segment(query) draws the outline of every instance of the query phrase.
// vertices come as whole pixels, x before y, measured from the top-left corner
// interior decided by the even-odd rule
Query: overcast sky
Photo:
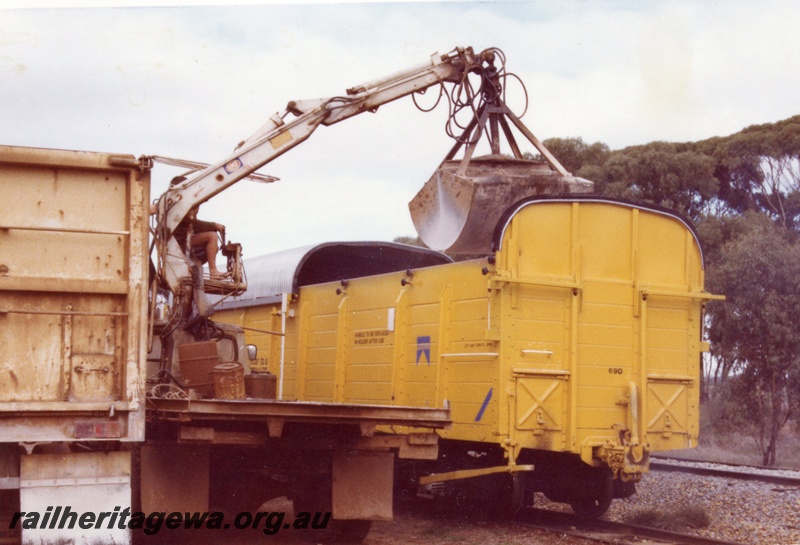
[[[659,140],[690,141],[736,132],[749,125],[778,121],[800,113],[800,3],[794,0],[760,1],[560,1],[274,4],[226,6],[14,8],[11,0],[0,0],[0,144],[169,156],[207,162],[220,160],[290,100],[334,96],[355,85],[424,61],[435,51],[444,53],[457,46],[498,47],[506,53],[508,69],[523,80],[531,102],[523,122],[539,137],[581,137],[588,142],[603,141],[613,149]],[[453,144],[444,131],[446,107],[422,114],[407,98],[331,127],[322,127],[306,142],[260,170],[282,179],[271,186],[244,181],[202,206],[200,217],[227,224],[228,238],[244,243],[246,257],[327,240],[386,240],[415,233],[406,206]],[[159,165],[154,172],[154,198],[177,171]],[[520,112],[523,104],[515,99],[509,106]]]

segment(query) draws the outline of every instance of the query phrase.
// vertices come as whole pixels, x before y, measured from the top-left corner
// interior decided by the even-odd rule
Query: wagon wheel
[[[525,492],[525,479],[522,473],[517,472],[506,475],[502,475],[495,496],[495,506],[494,511],[501,516],[509,516],[517,514],[522,509]]]
[[[451,501],[459,512],[495,517],[501,517],[514,515],[522,508],[525,492],[525,478],[520,472],[510,474],[496,474],[468,479],[464,482],[454,486]]]
[[[588,518],[600,518],[608,509],[613,499],[613,477],[610,473],[604,476],[602,484],[599,488],[597,497],[591,498],[583,498],[573,499],[569,501],[570,506],[575,514],[581,517]]]

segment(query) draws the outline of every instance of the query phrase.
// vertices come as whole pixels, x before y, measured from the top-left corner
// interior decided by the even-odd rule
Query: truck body
[[[316,511],[332,513],[328,530],[366,532],[370,520],[391,518],[393,457],[430,458],[437,456],[436,435],[430,430],[448,425],[448,411],[397,407],[315,403],[281,403],[263,396],[220,400],[213,363],[239,363],[244,374],[250,371],[241,329],[215,326],[219,338],[198,339],[198,334],[181,330],[170,336],[171,351],[158,350],[172,310],[165,308],[148,264],[150,167],[129,155],[0,146],[0,413],[0,478],[3,536],[29,543],[130,543],[132,530],[121,522],[70,525],[65,513],[120,516],[123,511],[144,513],[256,511],[264,501],[283,494]],[[422,427],[423,433],[376,437],[375,428],[385,425]],[[162,361],[172,373],[172,383],[158,381]]]
[[[19,507],[22,511],[43,513],[54,505],[70,506],[73,511],[101,513],[111,504],[131,505],[131,450],[118,448],[113,452],[76,453],[63,445],[141,442],[145,433],[144,373],[146,356],[149,171],[114,165],[133,158],[110,154],[0,146],[0,312],[0,462],[4,471],[0,478],[4,502],[3,527],[12,520],[8,507]],[[37,532],[40,539],[58,538],[58,529]],[[122,531],[113,530],[108,537],[122,543]]]
[[[0,318],[3,322],[0,343],[0,407],[5,423],[0,429],[1,441],[119,440],[140,441],[144,436],[144,414],[143,397],[147,299],[149,171],[113,166],[117,155],[2,146],[0,169]]]

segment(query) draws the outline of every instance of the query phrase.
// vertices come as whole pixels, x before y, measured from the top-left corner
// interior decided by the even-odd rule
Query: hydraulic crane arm
[[[381,105],[444,82],[461,83],[472,71],[493,70],[494,52],[490,49],[476,55],[471,48],[458,48],[445,55],[434,54],[425,64],[347,90],[347,96],[290,102],[282,114],[275,114],[257,131],[235,149],[233,153],[221,161],[193,174],[186,180],[173,186],[159,199],[156,233],[156,243],[160,259],[160,273],[173,292],[180,293],[182,284],[191,278],[188,259],[172,235],[176,228],[192,209],[239,181],[304,141],[321,125],[331,125],[367,111],[374,112]],[[287,121],[288,113],[295,116]]]

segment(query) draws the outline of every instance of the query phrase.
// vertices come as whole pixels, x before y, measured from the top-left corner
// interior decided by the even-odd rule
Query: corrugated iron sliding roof
[[[299,293],[299,288],[303,286],[356,278],[452,263],[452,259],[442,253],[424,248],[396,243],[370,241],[366,242],[331,242],[301,247],[247,259],[244,263],[248,286],[247,290],[243,295],[226,300],[218,305],[219,309],[253,305],[257,303],[267,303],[279,300],[283,293]]]

